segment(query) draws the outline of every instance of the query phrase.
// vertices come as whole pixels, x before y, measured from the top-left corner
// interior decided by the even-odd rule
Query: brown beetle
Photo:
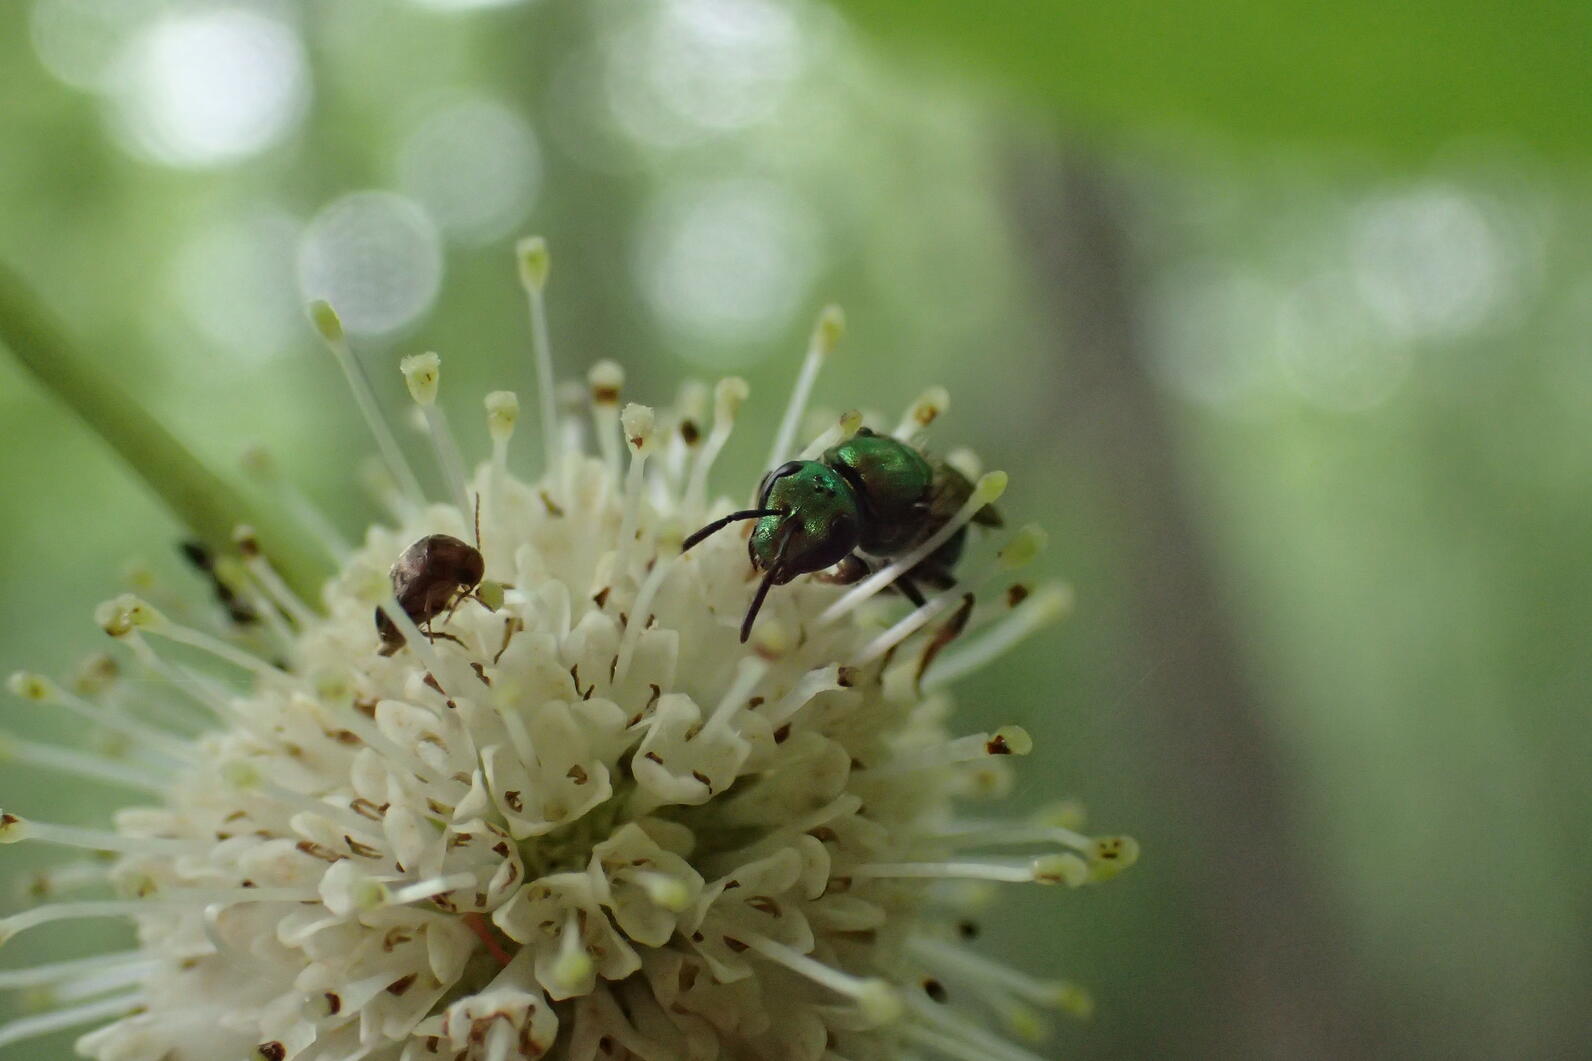
[[[474,591],[484,577],[485,563],[481,551],[461,540],[445,534],[434,534],[420,539],[405,550],[391,568],[390,576],[395,597],[406,614],[431,639],[439,637],[455,640],[451,635],[430,631],[430,623],[438,615],[453,608]],[[375,613],[376,626],[382,645],[379,654],[391,657],[407,643],[404,634],[378,606]]]

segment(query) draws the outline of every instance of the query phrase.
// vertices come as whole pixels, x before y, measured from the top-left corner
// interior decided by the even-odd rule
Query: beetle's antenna
[[[735,512],[712,522],[690,535],[681,543],[681,553],[686,552],[699,543],[730,524],[738,521],[782,514],[781,510],[765,509],[749,509]]]

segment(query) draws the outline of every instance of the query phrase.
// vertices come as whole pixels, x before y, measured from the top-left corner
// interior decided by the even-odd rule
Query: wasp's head
[[[771,574],[774,584],[783,584],[800,574],[818,571],[836,564],[857,549],[863,520],[854,490],[833,468],[816,461],[792,461],[768,473],[761,487],[759,508],[772,513],[758,519],[748,540],[749,555],[755,567]]]

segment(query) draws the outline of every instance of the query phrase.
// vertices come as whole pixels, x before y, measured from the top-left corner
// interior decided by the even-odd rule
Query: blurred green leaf
[[[1567,2],[1517,3],[1483,0],[1469,3],[1277,0],[1271,3],[1185,4],[1133,0],[1105,4],[1048,0],[839,0],[839,6],[881,39],[927,51],[938,69],[1004,84],[1083,129],[1145,129],[1213,134],[1240,142],[1317,141],[1411,161],[1458,137],[1494,137],[1529,145],[1551,159],[1586,159],[1592,152],[1592,79],[1587,56],[1592,40],[1592,4]]]

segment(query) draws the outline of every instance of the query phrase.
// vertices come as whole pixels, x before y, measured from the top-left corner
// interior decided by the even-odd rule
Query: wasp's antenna
[[[752,627],[770,589],[779,579],[786,551],[794,535],[796,525],[787,519],[777,532],[779,539],[775,556],[756,592],[741,626],[740,640],[744,645],[748,640]]]
[[[475,547],[479,550],[481,546],[481,496],[480,492],[476,492],[474,496],[474,541]]]
[[[740,633],[740,640],[743,644],[748,641],[751,629],[769,591],[776,581],[780,569],[777,565],[769,568],[761,582],[743,620]]]
[[[762,517],[782,514],[781,510],[765,509],[749,509],[734,512],[708,524],[692,534],[683,541],[681,547],[682,553],[687,551],[708,537],[734,522]]]

